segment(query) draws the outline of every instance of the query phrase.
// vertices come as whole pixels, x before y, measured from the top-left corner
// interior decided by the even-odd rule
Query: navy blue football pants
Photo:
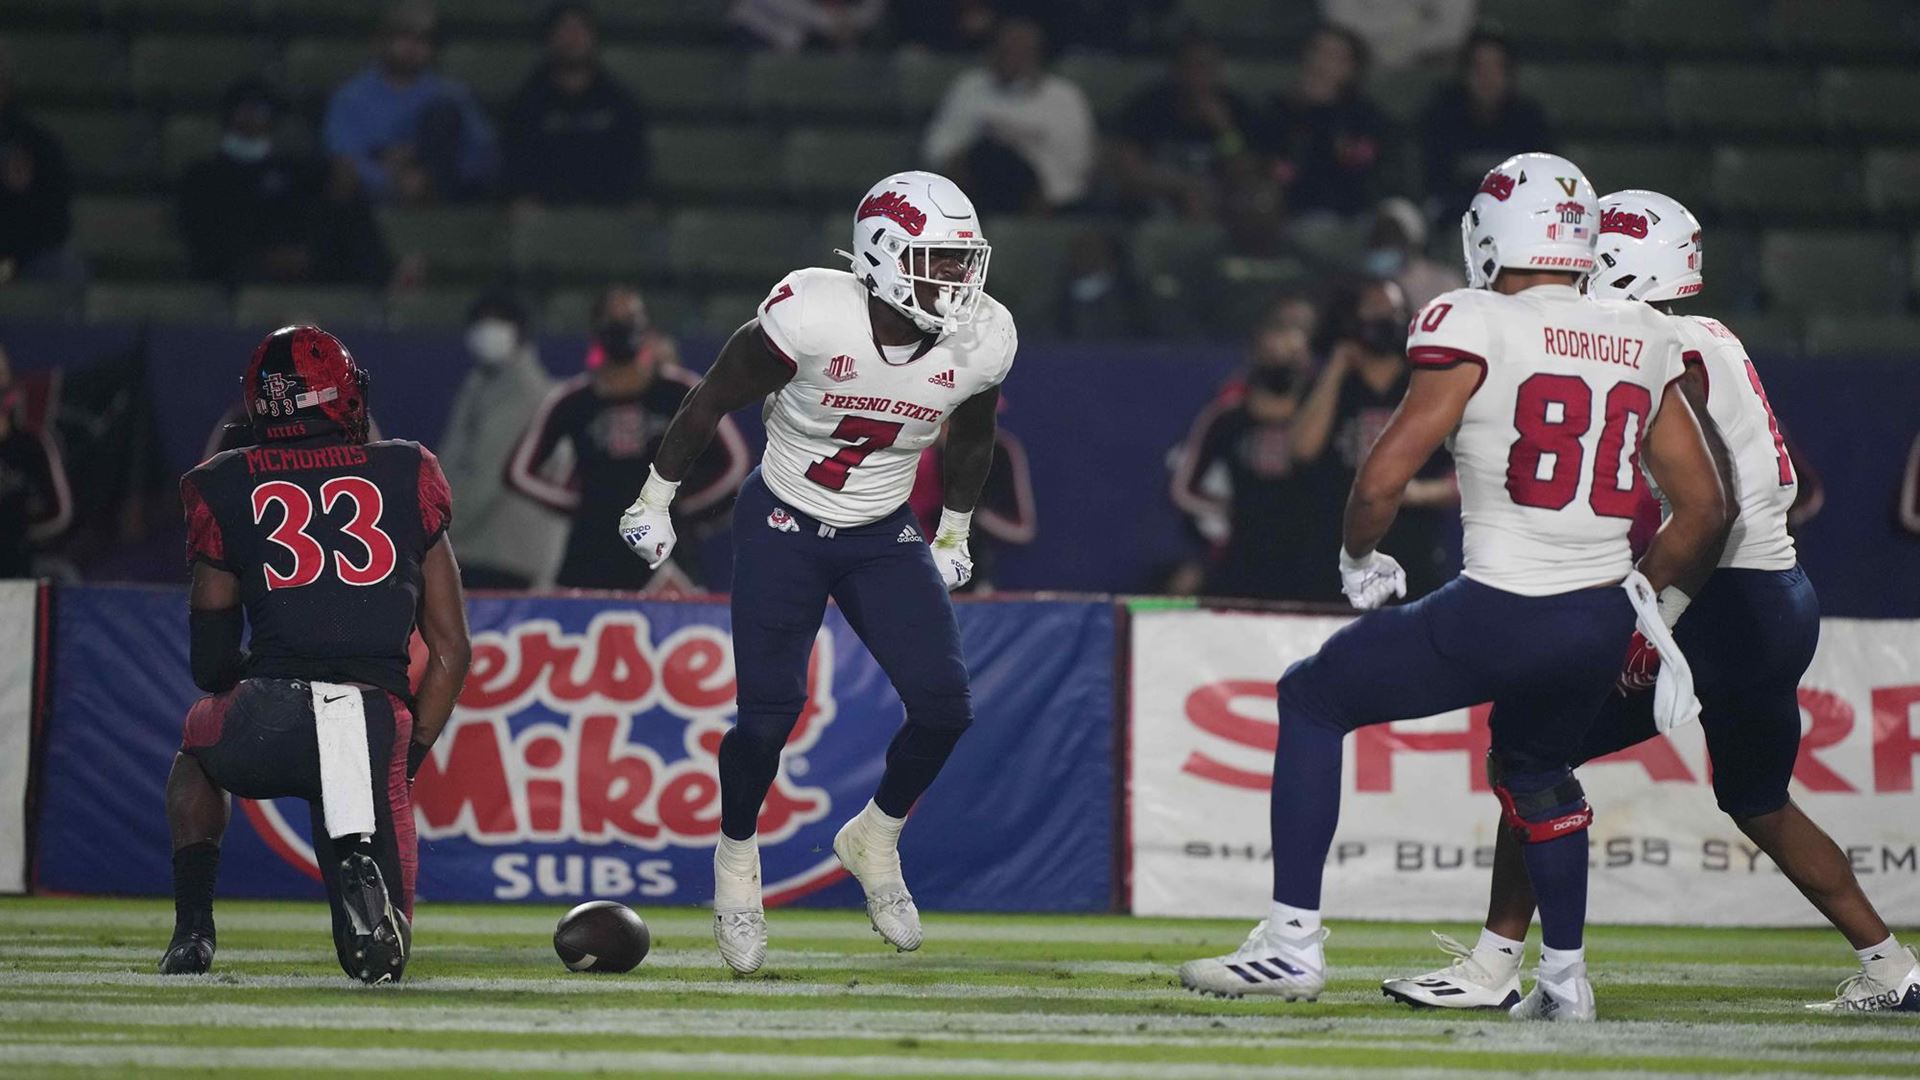
[[[1517,595],[1460,577],[1416,603],[1366,613],[1332,636],[1316,655],[1291,666],[1278,683],[1279,732],[1271,803],[1275,901],[1318,910],[1324,864],[1338,821],[1345,735],[1359,727],[1434,714],[1491,701],[1491,750],[1515,796],[1548,793],[1569,777],[1588,731],[1618,676],[1634,624],[1634,611],[1623,589],[1609,586],[1538,597]],[[1577,948],[1585,912],[1586,836],[1583,831],[1525,848],[1549,942],[1555,948]],[[1542,808],[1528,818],[1548,821],[1578,808],[1578,802]]]
[[[780,754],[806,703],[808,661],[830,597],[885,673],[905,705],[906,721],[888,748],[886,770],[874,799],[890,816],[904,816],[937,773],[972,718],[967,674],[951,603],[915,518],[906,505],[873,524],[835,529],[778,500],[755,469],[742,486],[734,516],[734,569],[731,605],[738,702],[738,720],[723,741],[720,756],[724,832],[738,840],[753,834],[763,800],[777,773]]]
[[[1797,566],[1783,571],[1717,569],[1677,624],[1673,633],[1693,672],[1712,769],[1712,782],[1720,808],[1734,818],[1758,817],[1786,806],[1802,731],[1797,686],[1813,657],[1820,633],[1818,599],[1805,572]],[[1611,697],[1592,727],[1576,761],[1591,760],[1650,739],[1656,734],[1651,692]]]

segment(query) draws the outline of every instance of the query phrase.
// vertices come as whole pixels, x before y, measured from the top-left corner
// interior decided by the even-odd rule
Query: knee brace
[[[1494,755],[1490,752],[1487,759],[1488,780],[1501,806],[1503,825],[1517,833],[1524,844],[1544,843],[1585,831],[1591,826],[1593,816],[1582,786],[1569,770],[1562,770],[1562,776],[1543,786],[1539,786],[1540,774],[1525,775],[1521,785],[1531,790],[1517,790],[1509,784],[1510,777]]]

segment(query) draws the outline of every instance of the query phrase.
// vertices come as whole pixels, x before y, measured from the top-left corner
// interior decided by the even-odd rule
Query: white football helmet
[[[929,334],[944,335],[972,321],[983,291],[991,249],[983,235],[973,203],[957,185],[945,177],[926,171],[907,171],[887,177],[871,188],[857,209],[852,232],[852,252],[836,252],[850,260],[854,274],[872,292]],[[963,262],[964,274],[958,283],[930,276],[933,251],[955,252]],[[938,290],[934,311],[925,310],[917,300],[916,283],[928,282]]]
[[[1598,228],[1598,201],[1593,187],[1578,167],[1561,156],[1543,153],[1523,153],[1507,159],[1487,174],[1460,223],[1468,283],[1473,288],[1489,288],[1501,268],[1570,271],[1585,275],[1594,268],[1594,251]]]
[[[1662,302],[1693,295],[1703,288],[1703,258],[1700,223],[1684,205],[1667,195],[1647,190],[1630,189],[1608,195],[1600,200],[1600,222],[1595,271],[1587,280],[1587,293],[1598,298]]]

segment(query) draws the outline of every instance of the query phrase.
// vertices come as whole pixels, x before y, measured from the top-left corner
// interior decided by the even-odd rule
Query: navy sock
[[[1582,948],[1587,901],[1588,865],[1588,835],[1584,830],[1543,843],[1524,844],[1521,850],[1535,893],[1544,947],[1559,950]],[[1569,804],[1551,812],[1543,818],[1558,817],[1578,810],[1582,804]]]
[[[176,850],[172,855],[173,877],[176,908],[176,933],[197,930],[211,936],[214,928],[212,912],[220,849],[218,842],[201,841]]]
[[[954,749],[963,729],[928,728],[908,720],[895,735],[888,748],[884,773],[874,796],[874,802],[881,811],[891,817],[903,818],[935,779]]]
[[[1309,910],[1319,910],[1324,863],[1339,819],[1345,730],[1291,706],[1283,691],[1279,736],[1275,756],[1270,803],[1274,901]]]
[[[746,840],[757,832],[757,819],[768,791],[776,778],[784,737],[778,744],[744,735],[741,728],[737,726],[725,733],[720,746],[717,765],[721,784],[722,832],[734,840]]]

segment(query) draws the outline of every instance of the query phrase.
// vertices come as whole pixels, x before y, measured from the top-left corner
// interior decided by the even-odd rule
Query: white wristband
[[[637,501],[642,505],[652,510],[663,511],[669,507],[681,483],[664,480],[650,464],[648,471],[648,478],[642,488]]]
[[[1657,608],[1663,622],[1669,630],[1673,628],[1691,602],[1691,598],[1676,586],[1669,586],[1660,591],[1657,598]]]
[[[943,507],[935,539],[946,538],[965,540],[970,537],[973,512],[961,512]]]

